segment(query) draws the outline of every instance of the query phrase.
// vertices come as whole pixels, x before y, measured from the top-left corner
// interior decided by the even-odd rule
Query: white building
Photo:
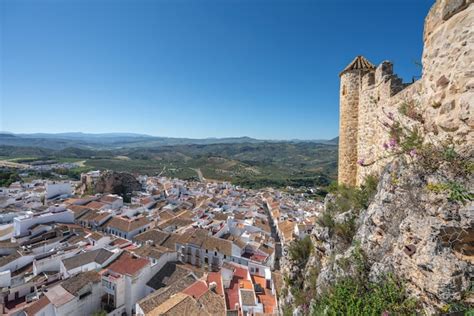
[[[70,210],[63,208],[58,208],[42,213],[36,214],[29,212],[25,215],[14,218],[13,223],[14,231],[13,235],[16,237],[24,236],[29,234],[29,228],[35,225],[40,224],[53,222],[58,223],[74,223],[74,213]]]
[[[64,281],[64,282],[49,289],[45,294],[51,305],[50,307],[42,307],[49,312],[44,315],[52,315],[56,316],[65,315],[75,316],[90,315],[101,310],[101,298],[103,295],[103,289],[101,285],[101,278],[100,274],[94,271],[89,271],[77,275]]]
[[[72,187],[70,182],[47,182],[46,185],[46,198],[48,199],[65,196],[66,197],[72,195],[73,191]]]

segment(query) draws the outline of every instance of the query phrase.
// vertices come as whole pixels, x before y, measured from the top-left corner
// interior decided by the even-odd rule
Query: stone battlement
[[[393,71],[393,64],[386,60],[376,67],[363,56],[357,56],[340,74],[340,116],[339,139],[339,183],[351,185],[360,185],[368,174],[379,173],[388,159],[377,160],[383,156],[383,143],[387,141],[387,132],[381,122],[389,112],[398,114],[398,109],[403,102],[417,102],[424,119],[425,129],[432,132],[435,138],[441,138],[448,135],[463,145],[472,144],[474,123],[474,38],[474,6],[472,0],[437,0],[425,20],[423,57],[422,61],[423,69],[421,79],[413,83],[404,83]],[[360,166],[357,161],[362,162],[368,166]]]

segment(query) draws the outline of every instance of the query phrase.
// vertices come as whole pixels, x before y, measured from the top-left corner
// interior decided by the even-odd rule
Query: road
[[[203,177],[203,175],[201,171],[200,168],[195,168],[197,169],[191,168],[192,170],[196,171],[197,174],[200,181],[203,182],[207,180]]]
[[[280,238],[277,232],[277,230],[271,214],[269,209],[268,208],[266,203],[264,203],[264,208],[268,217],[270,226],[271,228],[271,235],[275,241],[275,254],[274,269],[279,271],[280,267],[280,259],[282,256],[282,250]]]

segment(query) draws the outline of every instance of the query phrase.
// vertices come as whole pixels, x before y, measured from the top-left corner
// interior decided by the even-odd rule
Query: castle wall
[[[414,123],[410,119],[398,113],[399,106],[404,102],[416,102],[425,121],[424,126],[430,135],[430,139],[440,140],[449,136],[456,142],[461,150],[472,150],[474,120],[474,5],[472,0],[437,0],[425,20],[422,78],[413,84],[406,86],[393,72],[390,62],[383,62],[375,71],[371,71],[358,78],[345,73],[341,77],[339,172],[339,183],[360,185],[368,174],[378,174],[390,158],[380,159],[388,155],[383,146],[384,142],[388,142],[388,132],[381,122],[388,121],[387,114],[391,113],[406,126]],[[348,95],[342,96],[343,86],[358,87],[358,92],[352,91]],[[357,160],[363,162],[363,166],[357,164]]]

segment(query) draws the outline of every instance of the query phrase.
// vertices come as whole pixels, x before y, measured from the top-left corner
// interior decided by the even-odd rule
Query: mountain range
[[[70,147],[89,149],[114,149],[144,147],[148,148],[164,146],[185,145],[234,144],[238,144],[249,143],[253,144],[264,143],[277,143],[281,142],[296,143],[306,142],[337,145],[338,141],[338,137],[328,140],[300,140],[296,139],[290,140],[264,140],[247,137],[205,138],[201,139],[193,138],[183,138],[163,137],[132,133],[86,133],[78,132],[56,133],[46,133],[16,134],[8,132],[0,132],[0,145],[22,147],[37,147],[53,149],[62,149]]]

